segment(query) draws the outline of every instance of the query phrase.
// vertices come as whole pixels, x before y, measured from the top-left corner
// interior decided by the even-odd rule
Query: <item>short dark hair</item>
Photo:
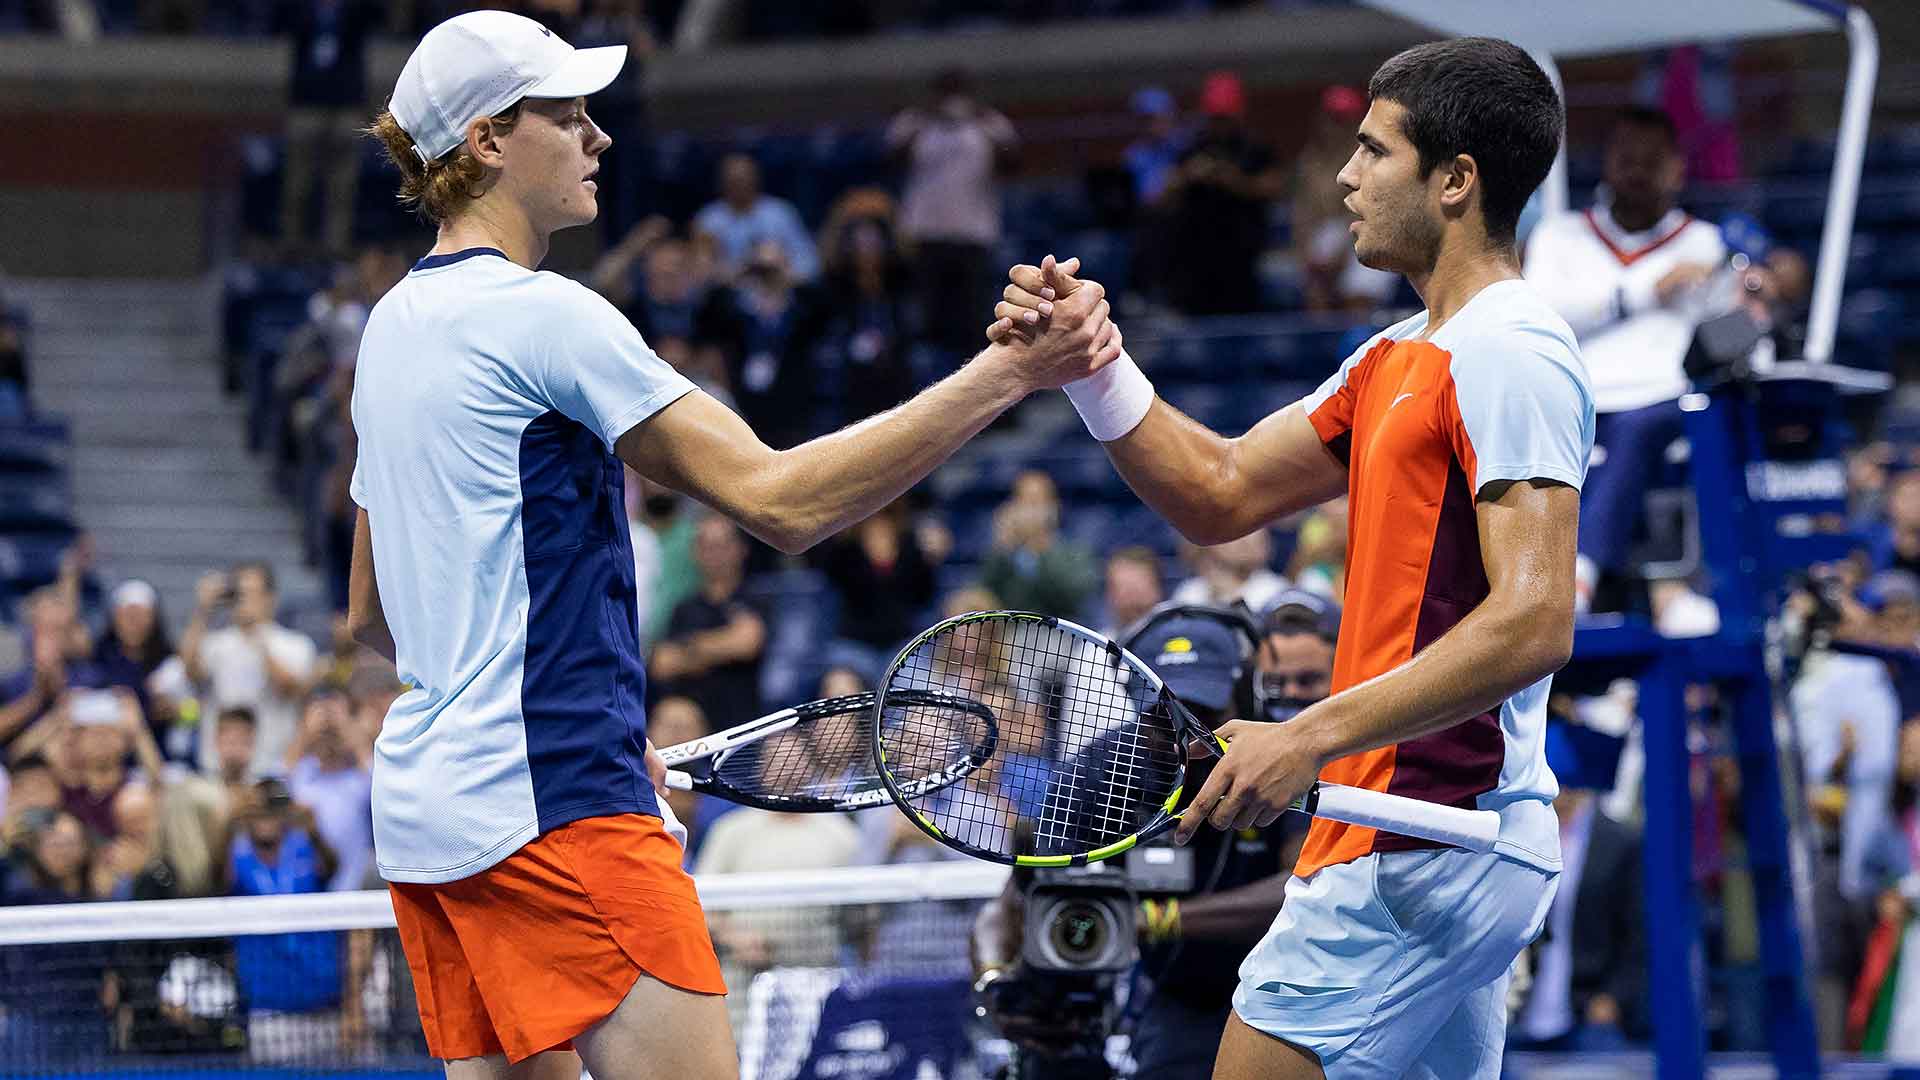
[[[221,710],[216,719],[216,725],[231,723],[242,724],[250,729],[257,729],[257,717],[251,708],[243,706],[233,706]]]
[[[1615,131],[1628,128],[1651,131],[1660,135],[1670,148],[1677,148],[1679,144],[1678,130],[1672,118],[1661,108],[1633,104],[1620,110],[1616,118]]]
[[[1548,173],[1558,153],[1564,126],[1564,111],[1558,93],[1536,62],[1520,47],[1496,38],[1468,37],[1429,43],[1405,50],[1382,64],[1368,84],[1370,99],[1394,101],[1406,110],[1403,130],[1418,152],[1423,176],[1457,155],[1470,155],[1479,167],[1483,214],[1492,237],[1512,243],[1524,204]]]
[[[270,593],[277,592],[275,575],[271,564],[260,560],[250,560],[235,564],[230,575],[234,577],[246,572],[256,572],[261,575],[265,589]]]

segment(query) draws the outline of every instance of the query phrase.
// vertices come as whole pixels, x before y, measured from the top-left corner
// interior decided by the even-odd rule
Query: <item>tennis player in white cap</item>
[[[522,1075],[543,1051],[574,1047],[597,1079],[732,1080],[738,1073],[719,971],[696,895],[660,818],[662,770],[645,737],[645,670],[634,631],[636,598],[620,464],[717,509],[781,550],[799,551],[884,507],[1025,394],[1088,376],[1119,355],[1120,338],[1094,285],[1059,303],[1042,338],[987,348],[960,371],[897,408],[787,451],[771,451],[742,420],[657,357],[619,312],[584,286],[538,269],[553,232],[595,220],[597,161],[611,141],[588,117],[585,99],[619,75],[624,47],[576,51],[534,21],[486,10],[449,19],[419,42],[374,128],[401,174],[401,197],[439,225],[438,243],[372,310],[360,350],[352,410],[360,448],[350,490],[358,506],[349,613],[356,638],[392,659],[411,688],[392,705],[375,749],[375,845],[413,973],[428,1047],[456,1078]]]

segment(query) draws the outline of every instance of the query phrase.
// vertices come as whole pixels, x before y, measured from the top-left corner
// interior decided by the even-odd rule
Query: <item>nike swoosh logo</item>
[[[1411,392],[1403,393],[1396,398],[1389,406],[1389,411],[1403,401],[1413,396]]]

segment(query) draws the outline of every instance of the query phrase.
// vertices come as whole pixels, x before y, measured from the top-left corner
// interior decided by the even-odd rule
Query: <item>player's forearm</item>
[[[885,507],[952,455],[962,445],[1027,394],[1028,388],[1015,379],[1011,363],[987,363],[979,358],[902,405],[775,455],[775,466],[757,479],[762,509],[749,529],[783,551],[796,554]]]
[[[1282,905],[1288,874],[1284,872],[1237,888],[1214,894],[1192,896],[1180,899],[1180,935],[1182,939],[1228,942],[1254,942],[1267,932]]]
[[[1321,763],[1430,734],[1499,706],[1503,701],[1563,666],[1572,650],[1572,607],[1515,599],[1484,601],[1442,637],[1398,667],[1327,699],[1291,722],[1312,745]]]
[[[1161,399],[1156,399],[1141,422],[1122,437],[1102,444],[1118,472],[1139,498],[1163,517],[1184,536],[1197,543],[1212,544],[1244,534],[1245,530],[1224,535],[1236,528],[1232,492],[1235,485],[1235,470],[1230,441]]]

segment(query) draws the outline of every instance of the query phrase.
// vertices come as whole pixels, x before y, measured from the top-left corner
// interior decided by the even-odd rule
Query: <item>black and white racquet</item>
[[[790,812],[836,812],[888,805],[891,798],[872,765],[870,729],[876,696],[870,692],[804,703],[693,741],[657,750],[668,765],[668,787],[704,792],[743,805]],[[924,794],[960,781],[993,757],[998,735],[992,713],[978,701],[943,693],[922,693],[901,697],[899,707],[955,733],[947,755],[919,779],[918,792]]]
[[[879,779],[899,807],[931,838],[971,856],[1008,865],[1043,867],[1079,865],[1112,857],[1175,826],[1183,809],[1190,744],[1224,748],[1224,744],[1168,691],[1158,674],[1112,639],[1065,620],[1023,612],[993,611],[951,617],[916,637],[896,658],[881,683],[870,733]],[[1495,812],[1451,807],[1359,788],[1317,783],[1292,810],[1480,851],[1490,850],[1500,825]],[[959,782],[928,789],[921,782],[957,754],[966,734],[911,704],[930,692],[980,701],[995,714],[999,745],[993,758]]]

